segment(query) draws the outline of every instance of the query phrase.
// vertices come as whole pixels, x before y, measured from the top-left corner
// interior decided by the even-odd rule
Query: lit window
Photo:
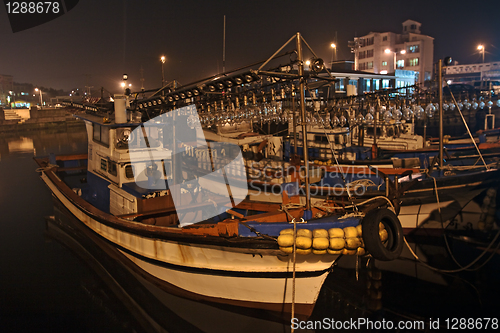
[[[382,66],[387,66],[387,61],[383,61],[382,64]]]
[[[408,47],[408,52],[411,53],[419,53],[419,45],[412,45]]]
[[[397,67],[398,69],[403,68],[404,68],[404,60],[398,60],[397,63]]]
[[[411,58],[413,59],[409,59],[408,64],[410,66],[418,66],[419,64],[419,58]]]

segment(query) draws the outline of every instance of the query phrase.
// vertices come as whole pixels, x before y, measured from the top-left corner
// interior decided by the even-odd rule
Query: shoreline
[[[4,115],[3,109],[0,109],[3,117],[0,117],[0,134],[7,133],[11,133],[31,131],[46,129],[50,129],[59,130],[71,128],[85,127],[84,122],[74,117],[73,114],[64,109],[44,109],[38,110],[18,109],[14,109],[15,113],[14,118],[8,119]]]

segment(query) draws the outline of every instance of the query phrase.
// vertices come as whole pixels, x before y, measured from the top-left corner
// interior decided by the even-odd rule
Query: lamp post
[[[39,91],[40,95],[40,108],[44,107],[43,106],[43,102],[42,93],[41,89],[35,88],[36,93],[37,92]]]
[[[162,55],[160,59],[161,63],[162,79],[162,88],[164,85],[164,66],[163,66],[165,62],[166,58],[166,57]]]
[[[333,64],[334,58],[336,62],[337,59],[336,52],[336,45],[335,43],[331,43],[331,45],[330,45],[332,49],[332,67],[333,65]],[[335,59],[334,57],[334,52],[335,53]]]
[[[484,61],[485,47],[482,45],[478,45],[477,49],[481,52],[482,56],[482,63],[484,63]]]

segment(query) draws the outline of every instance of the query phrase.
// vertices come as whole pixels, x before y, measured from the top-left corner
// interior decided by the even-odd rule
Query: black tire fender
[[[362,220],[362,237],[367,251],[376,259],[383,261],[389,261],[397,259],[401,254],[403,247],[403,232],[401,224],[398,218],[393,211],[385,208],[381,208],[368,212]],[[379,222],[383,223],[388,235],[388,240],[384,243],[380,240],[379,231]]]

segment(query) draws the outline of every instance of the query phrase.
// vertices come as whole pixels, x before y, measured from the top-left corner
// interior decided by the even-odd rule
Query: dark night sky
[[[0,8],[0,35],[1,39],[0,74],[14,75],[14,82],[27,83],[60,89],[82,88],[86,85],[105,88],[117,93],[122,74],[127,73],[134,88],[140,88],[140,67],[144,69],[145,89],[158,88],[161,84],[160,55],[166,54],[165,75],[167,80],[176,79],[184,84],[216,74],[218,69],[222,70],[223,15],[226,15],[226,70],[268,58],[296,32],[300,32],[318,55],[328,61],[332,58],[330,44],[338,32],[338,59],[353,59],[347,44],[355,36],[361,36],[373,31],[386,31],[401,32],[401,23],[409,18],[422,23],[422,33],[434,37],[435,57],[450,55],[461,63],[479,62],[481,58],[476,48],[479,43],[486,45],[486,61],[500,60],[500,0],[466,1],[421,0],[417,1],[333,1],[308,1],[244,0],[220,1],[100,0],[80,0],[79,4],[65,15],[40,26],[13,34],[4,7]]]

